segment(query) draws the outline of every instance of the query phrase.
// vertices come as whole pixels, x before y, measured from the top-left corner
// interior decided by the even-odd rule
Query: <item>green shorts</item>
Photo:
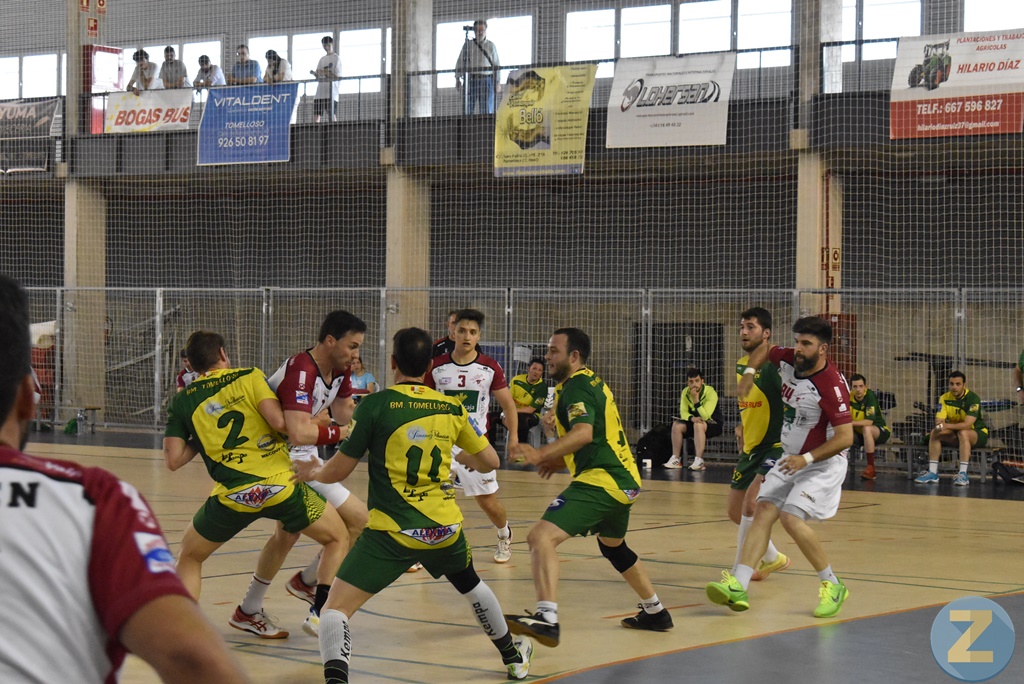
[[[742,454],[732,474],[731,489],[742,491],[747,490],[754,481],[756,477],[766,475],[783,453],[781,446],[758,446],[749,454]]]
[[[193,526],[202,537],[216,543],[227,542],[250,524],[261,518],[268,518],[280,521],[286,531],[293,533],[302,531],[320,518],[326,507],[324,499],[304,483],[292,483],[266,500],[273,503],[248,510],[239,510],[238,498],[246,493],[258,492],[259,488],[268,486],[261,483],[223,494],[209,497],[193,518]],[[247,500],[251,507],[254,497],[250,496]]]
[[[891,436],[891,429],[887,426],[879,428],[879,435],[875,440],[875,445],[877,446],[887,443]],[[864,443],[863,436],[863,427],[857,427],[855,429],[853,446],[862,447]],[[868,426],[871,427],[879,427],[877,426]]]
[[[345,558],[337,574],[338,578],[367,593],[376,594],[388,586],[409,569],[414,563],[419,562],[436,579],[443,576],[460,572],[470,566],[472,558],[471,550],[460,524],[455,542],[441,548],[413,549],[398,543],[386,531],[364,529]]]
[[[890,439],[891,435],[891,431],[888,427],[884,427],[879,429],[880,434],[875,441],[876,446],[884,444]]]
[[[614,498],[602,488],[578,482],[572,482],[549,506],[541,518],[551,523],[572,536],[594,534],[613,539],[623,539],[628,531],[629,516],[632,503],[622,503]]]
[[[988,441],[989,437],[989,433],[987,428],[980,431],[976,431],[977,437],[977,441],[974,446],[978,448],[985,447]]]

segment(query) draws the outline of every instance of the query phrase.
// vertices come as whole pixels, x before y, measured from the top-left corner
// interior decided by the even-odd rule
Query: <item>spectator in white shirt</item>
[[[219,86],[226,85],[225,75],[219,66],[212,64],[210,59],[206,54],[199,57],[200,70],[192,84],[197,88],[208,88],[212,86]]]
[[[267,68],[264,77],[264,82],[270,84],[288,81],[292,81],[293,77],[290,65],[288,61],[280,56],[275,50],[268,50],[266,54],[267,64]]]

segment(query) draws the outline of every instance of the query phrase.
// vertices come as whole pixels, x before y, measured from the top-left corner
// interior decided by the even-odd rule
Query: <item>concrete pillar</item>
[[[105,291],[69,289],[66,294],[63,316],[63,396],[64,405],[105,407],[106,336],[107,320]],[[106,284],[105,274],[106,224],[107,220],[106,197],[93,186],[82,181],[68,180],[65,185],[65,286],[69,288],[103,288]]]
[[[431,74],[409,77],[410,72],[429,71],[433,69],[433,39],[434,35],[433,0],[393,0],[392,5],[393,30],[392,35],[392,60],[391,93],[392,121],[405,117],[426,117],[432,114],[433,78]]]
[[[428,175],[394,165],[394,148],[383,150],[381,163],[387,167],[386,279],[388,291],[386,324],[383,333],[385,359],[390,351],[391,338],[397,330],[408,326],[426,327],[430,325],[428,288],[430,284],[430,233],[431,183]],[[399,133],[398,124],[401,119],[431,115],[433,80],[430,76],[408,77],[409,72],[433,70],[433,0],[393,0],[393,17],[391,107],[392,141]]]
[[[800,50],[799,75],[801,100],[798,104],[800,127],[791,131],[791,147],[798,155],[796,288],[841,288],[842,244],[842,192],[840,180],[832,175],[829,162],[809,147],[808,128],[810,124],[812,99],[821,92],[822,69],[820,44],[837,39],[841,36],[842,0],[798,0],[794,5],[797,44]],[[818,313],[836,311],[839,305],[837,298],[813,297],[801,301],[801,312]]]

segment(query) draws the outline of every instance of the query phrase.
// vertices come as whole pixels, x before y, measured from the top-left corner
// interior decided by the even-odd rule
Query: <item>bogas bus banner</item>
[[[890,97],[890,139],[900,139],[1015,133],[1021,132],[1024,121],[1024,29],[1005,31],[966,33],[900,38]]]
[[[648,147],[664,147],[726,144],[728,107],[736,61],[735,53],[628,59],[618,60],[608,103],[607,148]]]
[[[290,123],[297,101],[298,83],[240,86],[211,89],[200,124],[198,140],[198,165],[286,162],[290,159]]]
[[[193,89],[182,89],[157,90],[141,91],[137,96],[132,92],[117,92],[108,94],[104,129],[105,133],[127,133],[182,129],[188,128],[191,111]]]

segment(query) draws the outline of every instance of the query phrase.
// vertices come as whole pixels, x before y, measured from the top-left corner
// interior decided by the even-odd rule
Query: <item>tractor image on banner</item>
[[[908,84],[913,88],[923,84],[927,90],[933,90],[949,78],[952,60],[949,54],[949,40],[939,43],[924,45],[924,60],[922,64],[918,64],[913,67],[908,78]]]

